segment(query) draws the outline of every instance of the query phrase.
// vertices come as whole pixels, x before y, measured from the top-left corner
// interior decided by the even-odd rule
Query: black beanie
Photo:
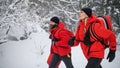
[[[82,8],[82,12],[83,10],[87,15],[89,18],[92,14],[92,10],[89,8]]]
[[[49,20],[56,23],[57,24],[59,24],[59,18],[57,17],[53,17]]]

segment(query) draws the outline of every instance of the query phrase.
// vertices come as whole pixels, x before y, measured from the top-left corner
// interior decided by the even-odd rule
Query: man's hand
[[[114,60],[115,56],[115,50],[110,50],[108,54],[107,59],[110,61],[108,62],[112,62]]]
[[[70,46],[74,46],[74,43],[75,37],[72,37],[68,42],[68,43]]]

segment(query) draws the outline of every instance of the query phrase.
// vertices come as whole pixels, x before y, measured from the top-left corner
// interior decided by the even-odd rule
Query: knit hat
[[[57,24],[59,24],[59,18],[57,17],[53,17],[49,20],[56,23]]]
[[[89,18],[92,14],[92,10],[89,8],[82,8],[82,12],[83,10],[87,15]]]

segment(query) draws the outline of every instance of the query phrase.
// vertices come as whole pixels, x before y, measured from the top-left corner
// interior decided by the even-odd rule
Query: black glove
[[[49,35],[49,39],[53,38],[52,37],[52,35]]]
[[[57,42],[58,40],[59,39],[53,38],[52,41]]]
[[[74,46],[74,43],[75,37],[72,37],[68,42],[68,43],[70,46]]]
[[[49,39],[50,39],[55,42],[59,41],[54,37],[51,35],[50,34]]]
[[[115,50],[110,50],[108,55],[107,58],[109,61],[110,62],[112,62],[114,60],[115,56]]]

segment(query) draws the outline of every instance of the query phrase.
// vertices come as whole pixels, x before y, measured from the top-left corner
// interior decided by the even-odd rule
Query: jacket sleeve
[[[59,41],[55,43],[56,46],[61,47],[68,47],[69,45],[68,44],[69,38],[70,40],[68,33],[65,31],[60,31],[59,34]]]
[[[108,30],[102,26],[98,23],[97,22],[94,26],[94,30],[97,35],[101,38],[106,39],[109,41],[110,45],[110,49],[112,50],[116,50],[116,37],[114,33],[115,32],[113,32],[109,30]]]

